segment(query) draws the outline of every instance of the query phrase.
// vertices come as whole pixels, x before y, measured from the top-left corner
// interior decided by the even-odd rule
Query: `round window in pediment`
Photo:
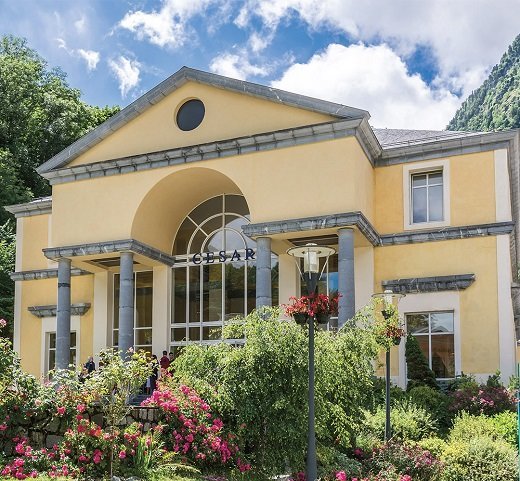
[[[179,109],[177,113],[176,120],[177,126],[184,131],[189,131],[193,130],[199,126],[203,120],[205,115],[205,107],[202,101],[198,99],[192,99],[185,102]]]

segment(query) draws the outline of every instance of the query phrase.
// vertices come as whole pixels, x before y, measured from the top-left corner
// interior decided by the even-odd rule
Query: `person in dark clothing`
[[[160,369],[158,360],[157,356],[153,353],[151,362],[152,372],[147,381],[146,390],[147,390],[147,394],[152,394],[156,388],[157,381],[159,377],[159,369]]]
[[[161,369],[166,370],[167,370],[170,364],[170,361],[167,354],[169,354],[165,350],[161,353],[163,354],[159,362],[160,364]]]
[[[94,371],[95,371],[95,364],[92,356],[90,356],[84,366],[87,371],[88,376],[89,375]]]

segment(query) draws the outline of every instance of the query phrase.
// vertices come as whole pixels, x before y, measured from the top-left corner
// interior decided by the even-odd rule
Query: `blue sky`
[[[70,85],[80,89],[86,102],[98,105],[126,105],[184,65],[349,105],[368,110],[375,127],[443,129],[468,94],[479,86],[520,31],[520,0],[150,0],[0,0],[0,32],[24,37],[52,66],[59,66],[67,73]]]

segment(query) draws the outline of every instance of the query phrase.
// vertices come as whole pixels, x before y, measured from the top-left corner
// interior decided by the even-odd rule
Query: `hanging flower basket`
[[[283,306],[286,315],[291,317],[300,325],[304,326],[308,321],[309,317],[315,318],[320,327],[325,328],[330,320],[331,316],[338,315],[338,296],[330,297],[323,294],[308,296],[303,296],[299,298],[293,297],[290,298],[291,303]]]
[[[306,313],[294,313],[292,316],[295,322],[300,325],[303,326],[307,324],[308,320],[308,314]]]
[[[322,313],[317,313],[315,317],[317,322],[322,329],[326,329],[326,327],[328,324],[330,320],[331,316],[330,314]]]

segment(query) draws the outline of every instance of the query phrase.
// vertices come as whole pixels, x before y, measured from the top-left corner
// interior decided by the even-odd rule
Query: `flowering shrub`
[[[368,472],[374,475],[381,475],[389,472],[394,472],[402,478],[407,476],[411,479],[425,481],[435,480],[441,471],[442,465],[439,460],[432,455],[429,451],[423,449],[419,446],[411,446],[393,441],[389,441],[380,447],[374,449],[371,456],[365,460],[364,465]]]
[[[33,449],[28,443],[27,439],[16,437],[12,439],[15,443],[15,450],[16,456],[7,464],[3,468],[0,473],[3,476],[10,477],[21,480],[28,478],[35,478],[41,474],[45,474],[53,478],[60,476],[78,476],[78,470],[70,465],[65,454],[60,451],[57,445],[54,445],[52,449]]]
[[[513,395],[503,386],[488,386],[483,384],[477,387],[470,386],[449,393],[450,399],[449,409],[454,412],[465,411],[474,415],[482,414],[491,415],[506,411],[515,411],[515,403]]]
[[[158,388],[149,399],[143,402],[143,406],[157,406],[162,412],[165,423],[163,437],[166,447],[183,455],[186,459],[200,467],[230,467],[235,466],[242,472],[249,470],[251,466],[238,457],[239,449],[234,435],[225,432],[222,420],[212,414],[209,404],[202,399],[196,391],[185,385],[181,385],[176,388],[172,388],[160,383]]]
[[[64,441],[61,446],[63,454],[75,465],[78,466],[79,473],[84,477],[95,478],[102,478],[104,474],[110,471],[112,450],[114,445],[118,444],[119,432],[108,433],[103,431],[101,427],[78,414],[74,426],[65,433]]]

